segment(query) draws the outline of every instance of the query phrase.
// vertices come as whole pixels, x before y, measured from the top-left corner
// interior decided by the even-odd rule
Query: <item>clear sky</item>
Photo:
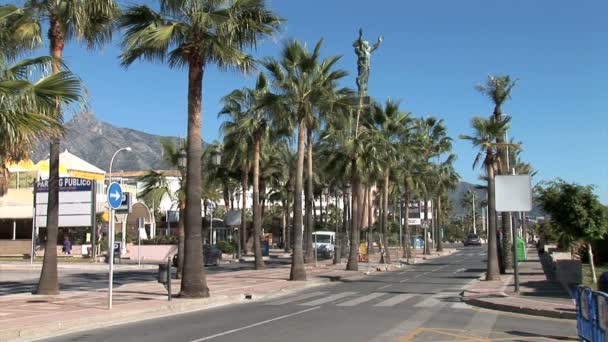
[[[606,152],[608,133],[608,19],[608,2],[600,0],[578,1],[554,0],[520,0],[510,1],[464,0],[375,1],[363,0],[269,0],[268,5],[287,20],[280,33],[260,45],[254,53],[257,57],[276,56],[283,41],[290,37],[307,42],[311,47],[319,38],[324,37],[323,54],[328,55],[344,55],[339,66],[351,74],[343,84],[355,87],[356,61],[352,45],[359,27],[363,27],[365,39],[374,42],[382,34],[385,41],[373,55],[369,94],[380,100],[389,98],[401,100],[402,108],[417,116],[432,115],[445,118],[458,158],[455,167],[465,181],[476,182],[480,170],[471,170],[475,152],[468,142],[457,139],[459,134],[471,132],[470,119],[476,115],[489,115],[493,109],[490,101],[475,90],[474,86],[484,81],[489,74],[509,74],[519,81],[503,111],[513,117],[510,136],[523,142],[523,157],[539,171],[536,181],[558,177],[583,184],[594,184],[603,202],[608,203],[608,156]],[[89,53],[76,43],[69,44],[64,54],[70,67],[81,76],[89,90],[91,106],[98,118],[116,125],[163,135],[186,136],[186,74],[184,70],[172,70],[163,65],[136,63],[127,70],[118,65],[119,46],[116,38],[114,43],[99,51]],[[233,89],[253,85],[255,75],[243,75],[233,72],[219,72],[212,67],[204,74],[203,137],[206,141],[218,140],[220,121],[217,117],[220,98]]]

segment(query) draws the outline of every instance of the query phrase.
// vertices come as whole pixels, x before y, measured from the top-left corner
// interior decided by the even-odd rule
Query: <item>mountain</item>
[[[66,149],[80,158],[104,170],[108,171],[111,158],[118,149],[129,146],[133,149],[133,152],[123,152],[114,159],[113,171],[129,171],[155,169],[170,169],[170,165],[163,160],[163,151],[160,142],[160,138],[167,138],[179,142],[179,137],[164,137],[146,133],[132,129],[117,127],[97,119],[93,113],[82,113],[75,116],[65,124],[65,135],[61,142],[61,153]],[[47,159],[49,148],[47,141],[41,141],[34,150],[33,161]]]

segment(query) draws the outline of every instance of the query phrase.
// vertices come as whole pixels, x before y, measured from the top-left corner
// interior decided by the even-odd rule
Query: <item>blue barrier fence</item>
[[[606,331],[608,327],[608,294],[600,291],[594,291],[588,287],[578,286],[575,292],[576,305],[577,327],[578,334],[580,338],[586,341],[606,341]]]

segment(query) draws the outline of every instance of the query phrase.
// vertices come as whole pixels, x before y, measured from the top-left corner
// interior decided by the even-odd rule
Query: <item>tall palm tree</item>
[[[62,55],[66,42],[73,38],[84,41],[89,49],[110,41],[115,22],[120,14],[119,6],[115,0],[100,0],[96,1],[80,0],[30,0],[25,2],[24,8],[20,8],[10,5],[1,9],[2,18],[11,24],[4,27],[13,38],[12,42],[35,42],[34,47],[42,41],[42,29],[43,23],[48,23],[48,35],[50,46],[50,53],[53,58],[52,67],[52,73],[57,74],[62,71]],[[61,135],[55,133],[50,140],[49,173],[49,190],[47,212],[47,244],[40,279],[35,294],[58,294],[56,243],[58,229],[59,197],[59,152]],[[55,110],[57,117],[61,118],[61,103],[57,102]]]
[[[262,214],[260,204],[260,159],[263,140],[267,140],[269,129],[272,125],[272,113],[264,107],[259,105],[259,101],[268,91],[267,80],[264,73],[259,73],[255,88],[251,89],[247,88],[233,91],[228,95],[222,99],[224,106],[219,114],[228,114],[237,121],[233,122],[235,126],[233,130],[241,132],[240,137],[244,142],[253,142],[253,204],[254,244],[255,266],[256,270],[260,270],[265,268],[261,250],[261,232]]]
[[[55,114],[55,101],[65,104],[81,101],[80,95],[81,85],[79,79],[66,70],[56,74],[47,75],[43,72],[52,62],[52,57],[41,57],[21,60],[11,65],[5,65],[4,57],[0,56],[0,197],[6,193],[8,185],[8,170],[5,165],[10,161],[17,161],[27,157],[33,143],[42,138],[47,138],[53,134],[61,131],[61,121]]]
[[[508,75],[489,75],[485,84],[476,85],[476,89],[491,100],[494,105],[493,116],[498,123],[502,118],[503,114],[502,108],[505,102],[511,98],[511,93],[517,82]],[[513,265],[513,258],[511,245],[513,240],[509,227],[510,213],[506,212],[501,212],[501,230],[503,239],[502,252],[503,257],[502,262],[505,270],[511,269]],[[499,152],[501,158],[505,161],[509,159],[508,153],[508,149],[502,147]],[[507,169],[506,164],[504,164],[496,171],[500,174],[510,174],[510,170]],[[495,137],[498,144],[503,144],[507,131],[504,135]]]
[[[231,117],[222,123],[221,131],[224,136],[224,145],[222,162],[226,164],[231,170],[239,170],[240,174],[241,208],[241,226],[239,232],[242,249],[242,254],[247,254],[247,202],[247,195],[249,188],[249,176],[251,168],[252,152],[251,147],[252,143],[250,134],[240,129],[239,122],[242,116],[247,114],[244,112],[230,112]],[[221,113],[219,115],[226,115]]]
[[[447,197],[448,191],[453,190],[459,185],[460,177],[454,168],[453,163],[456,159],[456,155],[452,154],[446,158],[446,160],[436,166],[437,184],[437,190],[435,204],[436,202],[436,209],[437,215],[436,215],[437,239],[437,251],[443,251],[441,227],[442,209],[442,198]]]
[[[255,47],[260,39],[275,32],[282,19],[266,8],[263,0],[160,0],[159,12],[145,5],[137,5],[128,8],[120,23],[126,30],[123,40],[122,64],[128,66],[138,59],[162,62],[167,61],[170,67],[177,68],[186,67],[188,71],[188,124],[186,214],[186,235],[184,269],[180,295],[184,297],[208,297],[209,293],[202,267],[201,204],[201,167],[199,159],[201,155],[201,122],[203,79],[205,68],[210,64],[214,64],[223,69],[232,68],[244,71],[252,69],[254,62],[253,57],[243,51],[247,48]]]
[[[494,179],[496,171],[500,166],[501,162],[500,154],[501,148],[507,147],[505,143],[496,143],[496,137],[502,137],[507,130],[510,119],[509,117],[504,117],[498,122],[494,116],[489,119],[475,117],[472,121],[472,126],[474,131],[472,136],[462,135],[459,138],[471,141],[472,145],[479,149],[473,164],[474,169],[481,162],[485,168],[487,179],[488,205],[488,219],[489,223],[488,232],[488,253],[486,275],[486,280],[496,280],[500,279],[498,263],[497,246],[497,236]]]
[[[166,196],[173,202],[177,204],[179,212],[178,231],[178,258],[177,277],[181,278],[183,268],[184,252],[184,225],[186,177],[184,168],[180,166],[178,161],[187,141],[181,141],[178,148],[171,139],[164,138],[160,140],[163,151],[163,158],[166,163],[174,169],[178,169],[179,175],[179,188],[173,193],[165,175],[159,172],[150,169],[146,174],[139,179],[143,184],[142,192],[140,194],[141,197],[145,197],[152,198],[155,203],[160,203],[161,199]]]
[[[311,53],[297,41],[288,41],[283,48],[280,60],[267,59],[264,64],[272,78],[273,87],[277,93],[266,97],[266,102],[273,102],[283,109],[278,111],[289,115],[293,126],[298,128],[297,142],[297,162],[295,178],[294,223],[294,249],[290,280],[306,280],[306,273],[304,267],[302,244],[302,200],[304,161],[307,122],[309,117],[314,115],[320,100],[335,89],[337,81],[346,76],[346,72],[341,70],[334,70],[335,65],[341,57],[335,56],[320,61],[320,51],[323,40],[319,40]]]
[[[389,99],[383,107],[378,104],[374,104],[374,119],[385,147],[382,152],[382,178],[383,182],[381,208],[382,208],[381,227],[381,233],[383,237],[383,245],[388,249],[388,218],[389,190],[391,173],[395,173],[396,164],[399,158],[398,149],[399,137],[402,132],[407,129],[410,122],[409,113],[401,112],[398,103]],[[386,257],[382,256],[384,263],[390,263],[390,256],[386,252]]]

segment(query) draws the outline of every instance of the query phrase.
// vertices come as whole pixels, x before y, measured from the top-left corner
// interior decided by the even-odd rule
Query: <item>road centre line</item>
[[[387,285],[385,285],[377,289],[380,290],[385,289],[393,285],[389,284]]]
[[[289,314],[280,316],[249,325],[239,328],[229,330],[220,333],[205,337],[190,341],[191,342],[200,342],[210,340],[219,337],[227,335],[241,331],[258,326],[270,323],[276,321],[291,317],[298,315],[321,308],[321,306],[314,307]]]

